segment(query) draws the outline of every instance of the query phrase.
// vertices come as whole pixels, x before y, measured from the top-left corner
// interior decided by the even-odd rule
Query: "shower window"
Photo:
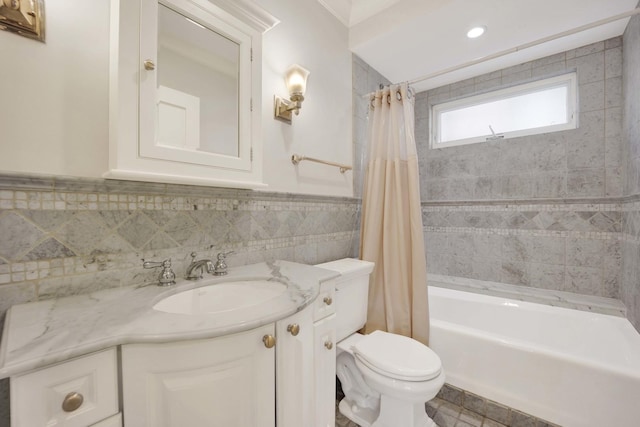
[[[431,148],[439,148],[496,140],[577,128],[577,105],[576,72],[563,75],[439,104],[432,105]]]

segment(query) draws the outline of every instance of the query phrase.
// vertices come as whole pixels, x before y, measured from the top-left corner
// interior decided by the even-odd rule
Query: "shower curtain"
[[[361,259],[376,263],[370,279],[368,317],[365,332],[381,330],[408,336],[428,345],[429,325],[426,266],[420,198],[418,164],[414,132],[414,95],[405,83],[384,88],[371,95],[369,110],[368,135],[368,158],[363,191],[360,253]]]

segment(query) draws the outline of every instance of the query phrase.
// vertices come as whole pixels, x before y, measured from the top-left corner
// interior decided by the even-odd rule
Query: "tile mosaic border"
[[[160,196],[164,195],[213,199],[221,198],[226,199],[255,200],[306,201],[310,203],[360,203],[360,198],[291,193],[236,189],[190,185],[168,184],[138,181],[131,181],[65,176],[29,174],[24,173],[0,172],[0,190],[21,192],[68,193],[83,193],[92,194],[105,193],[111,195],[116,194],[120,196],[141,195]]]

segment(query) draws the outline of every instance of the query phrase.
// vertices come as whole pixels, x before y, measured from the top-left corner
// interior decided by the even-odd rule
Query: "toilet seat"
[[[403,336],[380,331],[374,331],[353,345],[353,353],[366,367],[382,375],[395,379],[414,382],[431,380],[439,375],[441,371],[441,362],[437,354],[423,344],[413,339]]]

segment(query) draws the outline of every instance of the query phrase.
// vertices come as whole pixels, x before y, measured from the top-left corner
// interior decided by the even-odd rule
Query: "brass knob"
[[[326,341],[324,344],[325,347],[329,350],[331,350],[333,347],[333,343],[330,341]]]
[[[326,305],[331,305],[332,303],[332,298],[330,297],[325,297],[323,300]]]
[[[296,336],[299,334],[300,330],[300,326],[297,324],[291,324],[287,326],[287,331],[291,333],[291,335]]]
[[[148,59],[143,62],[145,70],[154,70],[155,68],[155,64],[152,60]]]
[[[274,336],[270,335],[264,335],[262,340],[266,348],[272,348],[274,347],[276,343],[276,339]]]
[[[82,404],[84,400],[83,395],[77,392],[69,392],[65,397],[62,403],[62,407],[63,411],[68,412],[72,412],[78,409]]]

